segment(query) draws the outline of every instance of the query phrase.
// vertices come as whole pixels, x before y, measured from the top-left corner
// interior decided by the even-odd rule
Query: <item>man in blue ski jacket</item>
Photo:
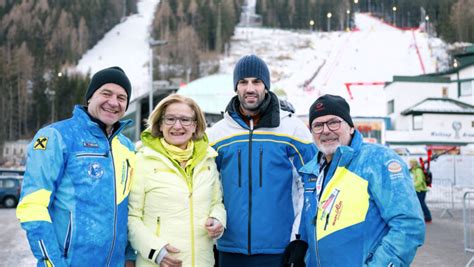
[[[131,95],[131,83],[120,67],[112,67],[101,70],[93,76],[86,93],[87,106],[76,106],[71,118],[52,124],[39,130],[28,148],[27,163],[17,215],[22,227],[26,232],[31,249],[38,262],[38,266],[124,266],[127,241],[128,197],[135,160],[134,145],[120,132],[132,121],[119,121],[123,116],[128,106]]]
[[[306,259],[307,266],[397,266],[409,266],[415,255],[417,248],[423,244],[425,233],[424,221],[407,166],[398,155],[388,148],[380,145],[364,143],[362,135],[355,129],[351,118],[349,105],[342,97],[331,95],[323,95],[314,102],[309,111],[309,121],[314,141],[319,150],[318,155],[301,169],[305,189],[304,204],[300,232],[302,239],[310,243]]]
[[[309,131],[302,121],[289,112],[281,109],[281,104],[278,98],[270,89],[270,73],[264,61],[255,55],[248,55],[240,59],[234,69],[234,89],[237,94],[228,104],[224,118],[209,129],[208,133],[211,145],[219,153],[216,162],[222,178],[224,204],[227,211],[227,227],[223,235],[217,242],[219,253],[219,266],[229,267],[236,266],[258,267],[273,266],[283,266],[283,254],[291,239],[295,239],[295,234],[298,230],[303,197],[303,189],[300,176],[297,171],[301,166],[315,156],[316,150]]]

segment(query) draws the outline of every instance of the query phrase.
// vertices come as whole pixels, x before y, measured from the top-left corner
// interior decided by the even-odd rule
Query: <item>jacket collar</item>
[[[206,133],[202,138],[198,140],[194,140],[193,163],[191,164],[191,168],[195,168],[195,166],[207,157],[217,157],[217,153],[213,150],[210,150],[215,153],[210,153],[209,148],[209,142]],[[151,153],[154,155],[158,154],[162,155],[170,160],[176,166],[178,166],[178,163],[166,157],[167,154],[163,146],[158,137],[153,136],[150,129],[148,127],[141,135],[141,139],[143,146],[147,147],[155,153]]]
[[[101,121],[97,119],[92,117],[87,111],[86,106],[76,105],[73,111],[73,117],[79,121],[87,128],[97,137],[102,137],[104,136],[111,140],[126,127],[132,124],[132,120],[127,120],[119,121],[114,125],[114,129],[112,134],[109,138],[105,130],[105,125]]]

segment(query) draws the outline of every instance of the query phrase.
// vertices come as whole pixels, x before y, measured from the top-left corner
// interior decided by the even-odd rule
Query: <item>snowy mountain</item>
[[[273,29],[237,27],[231,42],[229,51],[220,62],[220,73],[231,73],[234,65],[241,56],[252,53],[259,55],[267,62],[271,71],[272,81],[272,90],[281,90],[285,92],[288,100],[295,106],[297,114],[306,114],[309,106],[319,95],[328,93],[341,95],[349,101],[354,116],[385,116],[385,101],[383,89],[383,82],[391,81],[394,75],[416,75],[435,72],[447,59],[443,43],[439,39],[431,38],[419,30],[402,30],[391,26],[367,14],[355,14],[355,21],[358,30],[349,32],[333,32],[327,33],[303,31],[293,31]],[[85,74],[89,70],[92,74],[105,67],[116,65],[121,66],[130,77],[134,89],[133,98],[146,93],[150,85],[149,63],[150,51],[148,46],[149,28],[155,8],[160,0],[141,0],[138,5],[139,14],[128,17],[125,21],[115,27],[94,47],[85,54],[76,68]],[[229,90],[233,90],[230,83]]]
[[[149,59],[151,51],[148,44],[150,26],[159,0],[143,0],[138,2],[138,13],[128,17],[121,23],[112,28],[95,46],[84,54],[76,67],[77,70],[85,74],[89,72],[92,74],[104,68],[112,66],[120,66],[127,74],[132,84],[133,88],[132,99],[146,92],[150,85]]]

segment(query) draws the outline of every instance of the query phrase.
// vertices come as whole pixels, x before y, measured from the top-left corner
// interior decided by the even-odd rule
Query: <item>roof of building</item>
[[[232,84],[233,84],[233,76],[229,74],[215,74],[195,80],[180,88],[177,93],[192,98],[197,102],[204,113],[213,114],[221,114],[225,109],[230,100],[235,94]]]
[[[407,109],[401,112],[402,115],[408,115],[412,114],[414,115],[426,113],[447,114],[461,114],[474,115],[474,106],[460,101],[449,98],[427,98],[422,101]]]
[[[466,46],[461,49],[461,52],[454,55],[455,57],[464,56],[474,55],[474,45],[468,45],[470,46]]]
[[[397,75],[393,76],[393,82],[414,82],[433,83],[450,83],[451,81],[452,80],[448,77],[432,76],[421,75],[415,76],[402,76]]]
[[[423,74],[415,76],[393,76],[393,82],[412,82],[435,83],[444,83],[455,82],[455,80],[453,81],[448,77],[443,76],[456,73],[463,69],[467,68],[474,65],[474,45],[463,48],[461,53],[454,55],[457,62],[457,66],[448,69],[440,72],[431,73]]]

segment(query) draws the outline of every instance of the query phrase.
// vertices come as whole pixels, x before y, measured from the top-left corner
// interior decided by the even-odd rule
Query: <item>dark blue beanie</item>
[[[260,58],[255,55],[248,55],[241,58],[237,63],[234,69],[233,79],[234,83],[234,91],[238,90],[237,89],[237,85],[239,81],[245,78],[254,77],[262,80],[267,90],[270,90],[270,74],[267,66],[265,62]]]
[[[122,87],[126,91],[127,95],[127,104],[126,108],[127,110],[130,101],[131,93],[131,84],[128,78],[125,73],[120,67],[114,66],[101,70],[95,74],[93,76],[86,92],[85,98],[86,102],[91,98],[95,91],[105,84],[109,83],[113,83],[118,85]]]

